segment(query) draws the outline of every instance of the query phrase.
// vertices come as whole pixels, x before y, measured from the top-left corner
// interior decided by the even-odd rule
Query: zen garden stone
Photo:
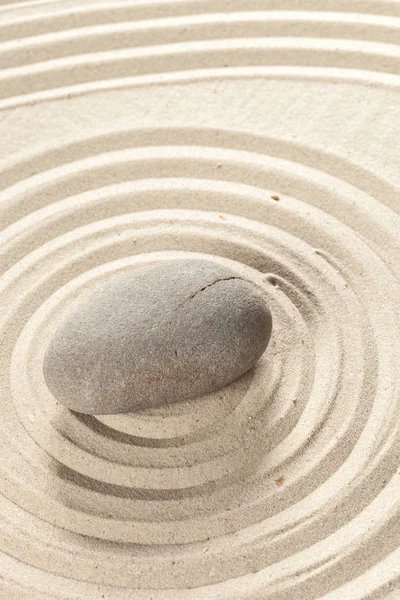
[[[133,412],[179,400],[188,399],[214,391],[232,382],[250,369],[265,351],[269,341],[272,325],[271,313],[259,289],[229,269],[212,262],[203,260],[176,260],[134,269],[115,277],[98,289],[85,301],[75,309],[55,333],[44,358],[44,376],[49,389],[57,400],[72,410],[92,414],[103,414]]]

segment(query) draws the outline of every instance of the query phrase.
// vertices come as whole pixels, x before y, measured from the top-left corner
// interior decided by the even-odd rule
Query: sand
[[[400,597],[400,135],[400,3],[396,0],[267,0],[247,3],[231,0],[119,1],[61,0],[46,2],[0,2],[0,248],[1,254],[0,303],[1,486],[0,505],[0,598],[7,600],[356,600]],[[256,369],[218,394],[146,413],[95,418],[70,412],[56,403],[44,384],[42,361],[48,342],[64,316],[97,286],[118,272],[158,261],[187,257],[217,260],[265,289],[275,322],[270,346]]]

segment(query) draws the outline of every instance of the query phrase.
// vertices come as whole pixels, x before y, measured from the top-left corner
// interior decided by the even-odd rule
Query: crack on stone
[[[236,279],[242,279],[241,277],[237,276],[229,276],[231,277],[220,278],[205,286],[201,288],[191,296],[190,296],[182,302],[179,306],[180,307],[190,301],[194,298],[200,293],[210,287],[211,287],[217,283],[222,281],[226,281]]]

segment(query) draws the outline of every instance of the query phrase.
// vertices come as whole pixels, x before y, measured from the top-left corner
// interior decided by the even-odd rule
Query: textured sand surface
[[[7,600],[356,600],[400,597],[400,4],[398,0],[131,1],[61,0],[0,4],[0,241],[2,275],[0,281],[0,393],[1,399],[0,598]],[[143,414],[96,418],[74,414],[56,404],[43,382],[42,361],[47,344],[64,315],[99,284],[127,268],[187,256],[216,260],[264,287],[274,317],[274,332],[267,352],[255,370],[223,391],[189,404],[181,404]]]

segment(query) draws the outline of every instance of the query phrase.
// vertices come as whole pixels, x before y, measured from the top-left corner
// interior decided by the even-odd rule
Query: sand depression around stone
[[[179,260],[131,271],[117,277],[95,292],[67,318],[55,334],[44,359],[44,374],[49,388],[57,399],[68,407],[77,411],[94,414],[103,414],[135,411],[177,400],[190,398],[213,391],[231,382],[249,370],[266,349],[270,337],[272,323],[270,311],[261,294],[254,285],[238,276],[232,271],[215,263],[201,260]]]

